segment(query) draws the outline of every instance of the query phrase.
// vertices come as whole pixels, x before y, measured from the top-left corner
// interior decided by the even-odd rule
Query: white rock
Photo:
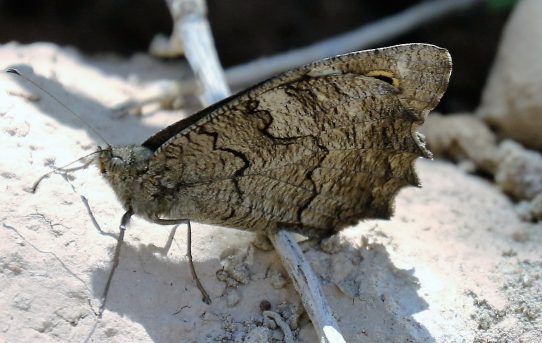
[[[493,126],[504,136],[519,141],[527,147],[542,150],[542,23],[542,0],[523,0],[518,3],[504,31],[498,53],[484,91],[481,105],[477,112],[487,122]]]
[[[495,181],[502,190],[518,199],[525,199],[529,200],[534,198],[542,192],[542,157],[540,153],[530,150],[525,149],[520,145],[510,140],[506,140],[500,144],[499,149],[501,155],[497,171],[495,175]]]

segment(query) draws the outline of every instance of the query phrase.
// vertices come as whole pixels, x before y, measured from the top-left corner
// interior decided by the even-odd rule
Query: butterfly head
[[[111,186],[120,201],[126,209],[134,208],[133,200],[137,198],[137,190],[140,189],[142,182],[142,177],[148,169],[148,164],[149,160],[152,156],[152,151],[141,146],[131,145],[126,146],[108,146],[105,148],[100,148],[96,162],[99,169],[102,175]]]
[[[127,146],[108,146],[104,148],[99,147],[99,151],[97,162],[99,169],[103,176],[110,178],[116,176],[129,175],[134,173],[138,173],[146,169],[148,160],[152,155],[152,151],[142,146],[131,145]]]

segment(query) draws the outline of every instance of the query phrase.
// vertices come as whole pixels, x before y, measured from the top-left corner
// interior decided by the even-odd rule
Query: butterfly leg
[[[123,242],[125,231],[129,223],[130,219],[133,214],[133,210],[130,208],[122,217],[120,226],[119,227],[120,230],[115,249],[113,260],[113,264],[107,280],[106,284],[102,298],[102,304],[98,313],[98,316],[101,317],[105,308],[106,303],[108,294],[113,276],[116,269],[119,263],[120,257],[120,250]]]
[[[187,224],[187,251],[186,256],[188,257],[189,263],[190,268],[192,276],[196,284],[202,295],[202,300],[207,304],[211,304],[211,299],[210,297],[204,288],[197,275],[193,261],[191,249],[191,225],[190,220],[186,219],[164,219],[156,217],[152,221],[161,225],[166,225]]]

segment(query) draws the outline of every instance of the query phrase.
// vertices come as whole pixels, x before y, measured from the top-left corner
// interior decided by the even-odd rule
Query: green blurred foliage
[[[493,10],[500,11],[504,10],[508,10],[515,6],[515,4],[519,1],[517,0],[488,0],[488,6]]]

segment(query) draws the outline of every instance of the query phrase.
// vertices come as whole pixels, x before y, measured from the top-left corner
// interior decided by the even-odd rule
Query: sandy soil
[[[284,333],[261,314],[260,304],[265,300],[289,324],[299,342],[316,342],[315,332],[300,307],[299,299],[274,253],[253,248],[251,234],[193,223],[193,250],[197,270],[214,302],[210,305],[203,304],[186,265],[184,227],[179,228],[169,251],[165,245],[171,229],[135,219],[129,229],[104,315],[100,320],[96,315],[111,259],[122,209],[95,168],[77,172],[68,180],[56,174],[45,180],[35,195],[28,192],[34,181],[52,165],[60,166],[93,151],[102,142],[56,102],[26,82],[6,74],[0,75],[0,124],[3,154],[0,164],[1,207],[0,212],[0,340],[7,342],[281,342]],[[307,257],[323,281],[325,293],[348,342],[536,342],[542,335],[542,225],[520,221],[509,198],[487,180],[467,174],[455,165],[444,162],[420,160],[417,165],[423,188],[402,190],[396,201],[396,214],[391,221],[367,221],[347,230],[322,247],[304,246]],[[82,116],[113,144],[139,143],[154,132],[192,111],[160,111],[142,118],[113,119],[110,107],[141,94],[142,87],[158,80],[186,73],[186,66],[160,64],[140,55],[127,61],[110,57],[86,58],[73,51],[46,44],[23,45],[9,44],[0,47],[0,68],[28,64],[35,70],[20,69]],[[81,196],[86,198],[97,222],[92,222]]]

